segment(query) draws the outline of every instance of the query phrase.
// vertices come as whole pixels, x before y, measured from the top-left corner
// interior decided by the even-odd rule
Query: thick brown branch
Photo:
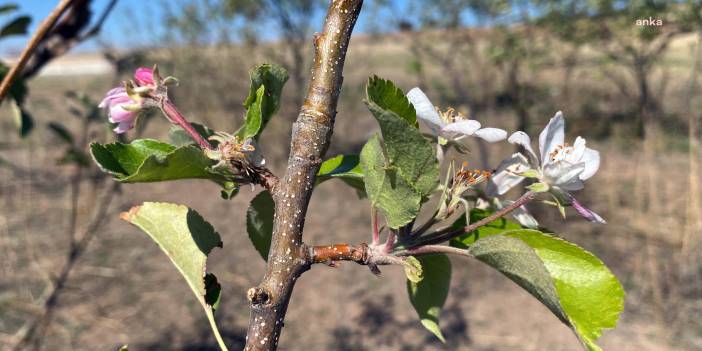
[[[309,253],[302,241],[303,226],[316,175],[331,138],[337,103],[343,79],[342,74],[346,53],[353,28],[361,8],[362,0],[334,0],[330,4],[322,33],[315,36],[315,50],[311,80],[303,106],[293,128],[290,154],[285,176],[281,178],[273,194],[276,205],[274,229],[268,260],[267,270],[262,282],[251,290],[251,312],[247,337],[246,350],[276,350],[289,300],[293,290],[295,281],[311,265]]]

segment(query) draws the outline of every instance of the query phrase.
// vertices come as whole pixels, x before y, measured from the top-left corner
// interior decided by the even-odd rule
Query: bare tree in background
[[[306,73],[310,63],[306,54],[308,41],[312,35],[313,29],[311,20],[325,8],[325,2],[318,0],[264,0],[260,1],[252,0],[225,0],[224,5],[225,13],[230,16],[247,20],[247,26],[256,26],[255,29],[248,28],[249,31],[254,30],[257,37],[262,39],[279,34],[280,41],[285,48],[287,53],[275,59],[289,69],[291,80],[294,84],[294,104],[300,105],[304,96]],[[278,28],[280,33],[269,32],[267,28]],[[265,24],[272,21],[271,27]]]

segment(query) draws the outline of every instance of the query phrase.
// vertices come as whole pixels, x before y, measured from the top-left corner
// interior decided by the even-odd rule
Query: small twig
[[[310,259],[311,263],[331,263],[335,261],[352,261],[361,264],[368,264],[369,253],[368,246],[363,242],[362,244],[355,246],[348,244],[338,244],[323,246],[314,246],[310,247]]]
[[[448,246],[438,245],[426,245],[419,247],[403,251],[396,254],[398,256],[417,256],[431,254],[435,254],[439,253],[461,255],[461,256],[472,257],[467,251],[468,250]]]
[[[391,230],[389,230],[389,231],[386,242],[384,246],[384,252],[387,253],[392,252],[392,250],[396,241],[396,235],[395,231]]]
[[[373,207],[371,209],[372,235],[372,245],[377,246],[375,245],[379,245],[380,241],[379,234],[378,223],[377,208]]]
[[[477,222],[471,224],[463,228],[446,232],[436,232],[415,244],[411,245],[409,249],[428,245],[440,243],[461,235],[467,233],[471,232],[478,228],[488,224],[500,218],[523,205],[535,199],[536,193],[530,191],[527,192],[518,199],[512,203],[495,212],[491,215]]]
[[[165,98],[160,101],[159,106],[162,111],[171,122],[176,124],[189,134],[192,139],[197,142],[202,149],[211,150],[216,150],[200,133],[198,133],[192,125],[180,112],[177,108],[168,98]],[[261,185],[272,193],[279,181],[278,179],[270,170],[263,166],[254,166],[250,169],[253,171],[251,177],[243,177],[242,179],[234,181],[243,182]]]
[[[214,147],[196,131],[190,122],[184,117],[173,103],[167,98],[161,100],[160,107],[162,111],[167,117],[168,119],[182,128],[189,134],[192,139],[198,143],[201,148],[210,150],[214,150]]]
[[[111,0],[108,4],[104,9],[101,15],[97,21],[90,30],[80,35],[78,39],[78,42],[84,41],[98,34],[101,30],[104,23],[114,8],[118,0]]]
[[[0,85],[0,101],[3,100],[12,83],[22,70],[36,48],[48,32],[65,11],[70,7],[75,0],[62,0],[41,24],[22,53],[18,61],[7,74]]]
[[[435,211],[431,218],[426,221],[421,227],[416,230],[411,232],[409,236],[415,236],[415,237],[419,236],[425,232],[438,222],[436,215],[438,214],[438,210],[436,211]]]

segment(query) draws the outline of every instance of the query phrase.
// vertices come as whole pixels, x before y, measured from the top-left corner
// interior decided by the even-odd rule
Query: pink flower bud
[[[153,69],[144,67],[139,67],[135,72],[134,78],[136,83],[140,86],[151,86],[155,85],[153,74]]]
[[[117,87],[109,91],[98,107],[107,109],[107,112],[109,121],[113,123],[118,123],[118,126],[114,129],[115,133],[121,134],[133,128],[140,111],[132,108],[127,109],[127,107],[138,105],[139,103],[130,98],[124,87]]]

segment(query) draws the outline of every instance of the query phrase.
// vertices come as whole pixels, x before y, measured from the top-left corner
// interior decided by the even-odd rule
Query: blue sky
[[[139,33],[139,30],[147,32],[151,30],[160,31],[164,30],[161,24],[160,19],[164,12],[161,0],[118,0],[117,5],[104,25],[101,34],[98,38],[90,40],[73,49],[73,51],[95,51],[104,45],[120,48],[132,46],[151,46],[155,44],[156,36]],[[59,0],[0,0],[0,4],[15,3],[19,4],[19,10],[11,15],[0,16],[0,24],[9,20],[14,16],[21,14],[27,14],[34,18],[29,31],[33,33],[38,25],[50,12],[57,4]],[[17,56],[28,40],[30,35],[5,39],[0,44],[0,56]],[[373,26],[387,24],[386,20],[375,23],[372,15],[374,2],[370,1],[364,5],[364,12],[359,19],[356,32],[368,31]],[[95,0],[92,5],[94,20],[108,4],[110,0]],[[402,0],[393,0],[397,8],[403,7],[409,3]],[[403,15],[397,13],[387,12],[382,15],[394,17]],[[310,19],[321,26],[322,14],[319,18]],[[177,6],[180,0],[168,0],[167,3]],[[465,18],[465,22],[472,23],[472,19],[469,13]]]
[[[125,28],[133,21],[143,21],[150,13],[158,18],[160,8],[155,0],[118,0],[117,5],[104,25],[101,37],[102,39],[109,38],[109,44],[119,47],[124,46],[128,42],[129,34],[125,33]],[[19,10],[10,15],[0,17],[0,23],[4,23],[15,15],[26,14],[31,16],[33,20],[29,30],[32,34],[38,25],[51,11],[57,4],[59,0],[0,0],[0,4],[15,3],[19,5]],[[22,49],[29,36],[17,37],[3,40],[0,44],[0,54],[15,54]],[[100,15],[110,0],[95,0],[93,6],[94,18]],[[94,39],[79,46],[74,50],[91,51],[99,47],[99,40]],[[149,8],[149,14],[145,11],[134,11],[134,9],[143,9]]]

